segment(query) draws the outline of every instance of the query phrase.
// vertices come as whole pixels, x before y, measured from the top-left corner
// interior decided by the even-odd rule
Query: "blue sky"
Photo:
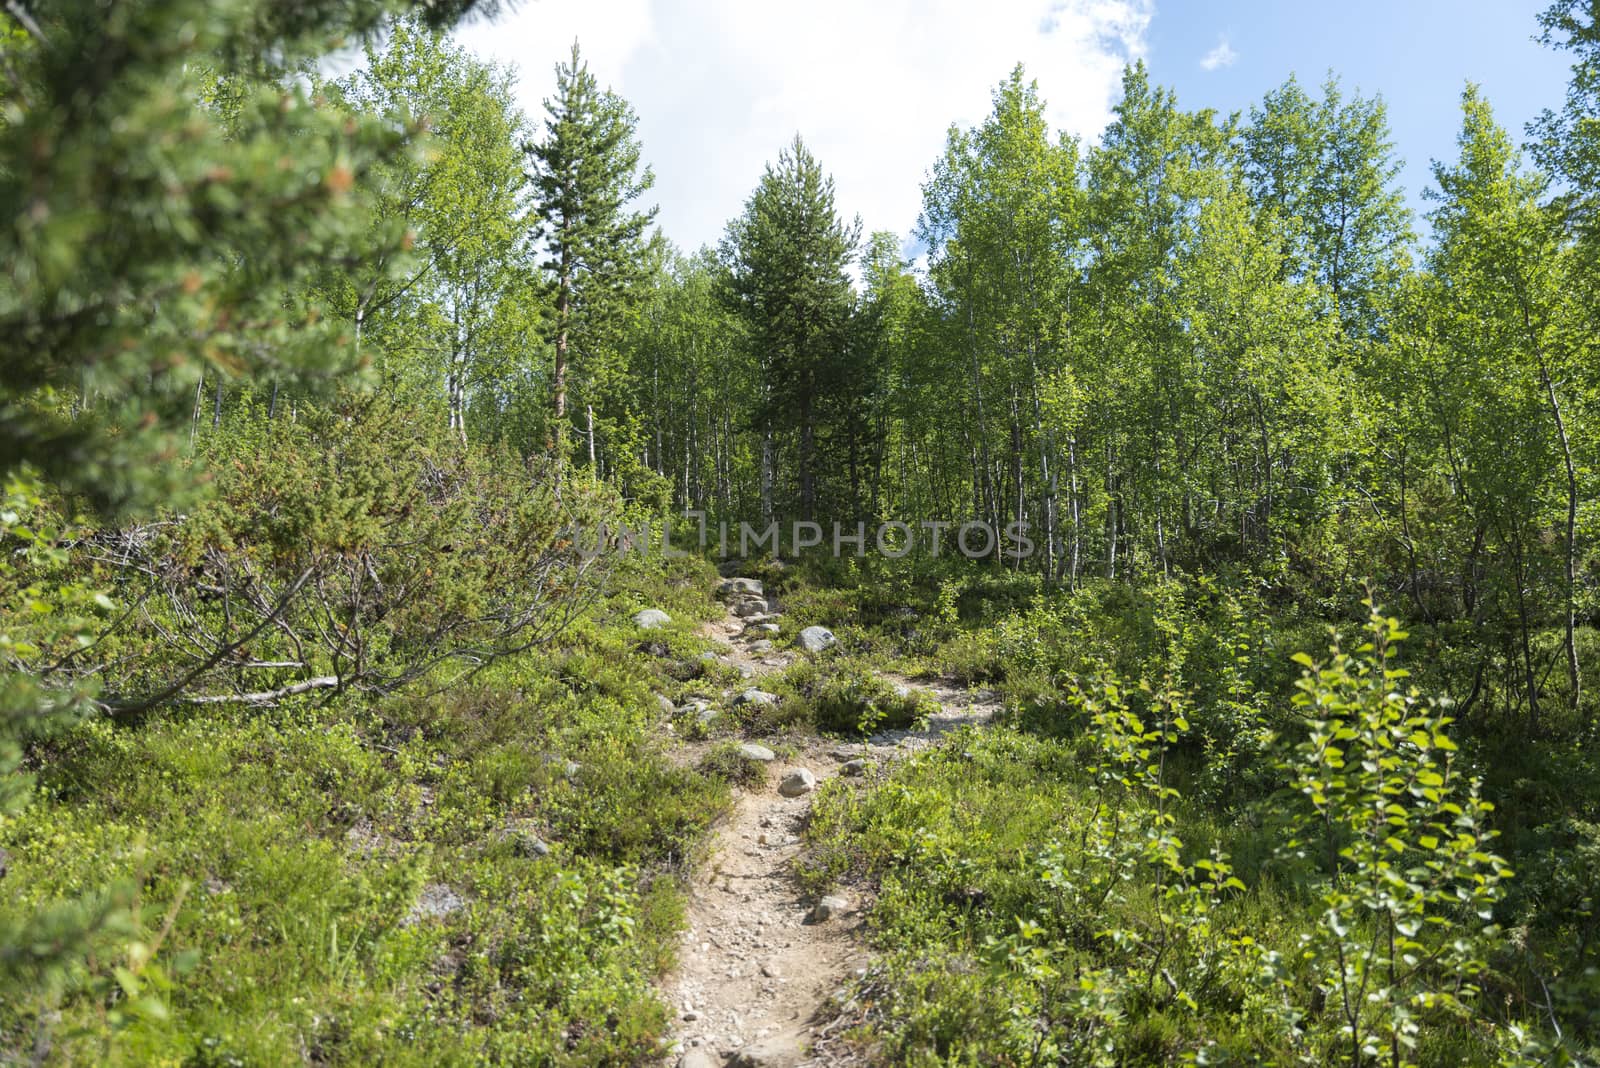
[[[458,38],[476,53],[517,68],[522,107],[535,118],[554,84],[553,69],[576,37],[598,78],[634,104],[646,158],[655,169],[661,227],[684,250],[716,243],[771,159],[798,131],[837,181],[839,207],[846,216],[859,214],[866,229],[910,234],[920,207],[920,185],[943,147],[948,125],[974,126],[988,113],[992,88],[1020,61],[1039,82],[1054,124],[1091,142],[1099,136],[1117,96],[1123,64],[1143,57],[1157,82],[1175,87],[1183,107],[1242,111],[1294,72],[1314,90],[1331,67],[1346,89],[1385,96],[1408,199],[1420,216],[1432,158],[1454,159],[1459,95],[1467,78],[1482,83],[1502,122],[1521,140],[1523,125],[1565,91],[1568,59],[1533,42],[1543,0],[1349,0],[1341,5],[1245,0],[810,0],[803,6],[748,0],[522,0],[510,13],[457,30]]]
[[[1468,79],[1482,84],[1499,120],[1521,144],[1524,125],[1546,107],[1558,107],[1568,79],[1568,57],[1536,43],[1537,14],[1549,5],[1541,0],[1458,0],[1448,3],[1419,0],[1351,0],[1335,6],[1264,2],[1257,0],[1159,0],[1145,36],[1146,60],[1156,81],[1173,86],[1186,107],[1215,107],[1219,112],[1244,111],[1293,73],[1314,92],[1331,68],[1345,90],[1384,96],[1398,156],[1406,162],[1400,179],[1424,233],[1422,190],[1432,183],[1431,159],[1455,160],[1461,90]],[[1232,62],[1202,64],[1225,41]]]

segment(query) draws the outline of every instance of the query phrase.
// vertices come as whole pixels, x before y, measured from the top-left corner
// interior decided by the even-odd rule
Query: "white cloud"
[[[536,119],[553,85],[553,70],[576,36],[599,80],[628,98],[638,113],[645,157],[654,165],[661,226],[685,250],[716,242],[761,176],[762,169],[798,131],[836,181],[841,214],[861,214],[865,228],[909,233],[920,207],[920,183],[939,154],[949,124],[974,125],[988,112],[992,90],[1019,60],[1039,83],[1054,125],[1088,138],[1103,128],[1117,95],[1122,65],[1142,54],[1153,0],[874,0],[820,0],[802,7],[737,0],[532,0],[490,22],[463,27],[457,37],[475,52],[519,66],[523,107]]]
[[[1225,68],[1232,65],[1238,58],[1238,54],[1231,46],[1226,35],[1219,35],[1218,44],[1200,60],[1200,65],[1203,70],[1210,72]]]

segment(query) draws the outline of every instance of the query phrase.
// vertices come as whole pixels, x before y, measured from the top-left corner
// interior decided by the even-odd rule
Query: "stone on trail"
[[[793,1039],[774,1038],[744,1047],[727,1063],[734,1068],[794,1068],[805,1060],[800,1049]]]
[[[726,579],[718,585],[717,590],[718,595],[725,598],[731,598],[748,595],[763,596],[764,592],[763,584],[758,580],[745,577],[736,577]]]
[[[804,651],[813,653],[820,652],[836,644],[838,640],[831,631],[824,627],[814,625],[804,628],[799,634],[797,642]]]
[[[658,694],[655,697],[658,707],[663,714],[670,715],[674,713],[676,709],[672,701],[664,695]]]
[[[776,754],[769,748],[753,743],[742,743],[739,748],[739,755],[744,759],[766,763],[770,763],[776,759]]]
[[[678,1061],[678,1068],[720,1068],[721,1062],[702,1048],[691,1048],[682,1055]]]
[[[769,614],[769,606],[766,600],[761,598],[747,598],[737,602],[732,606],[731,610],[735,616],[746,619],[757,616],[764,616]]]
[[[867,760],[860,758],[854,758],[843,764],[840,769],[841,775],[852,777],[859,777],[865,775],[870,765]]]
[[[829,895],[820,899],[812,909],[807,920],[812,923],[820,923],[841,917],[849,909],[849,902],[841,896]]]
[[[773,649],[773,643],[769,640],[763,639],[751,643],[748,648],[752,654],[763,654],[769,652]]]
[[[671,617],[665,612],[659,609],[650,608],[642,610],[632,617],[634,624],[641,629],[655,629],[671,622]]]
[[[733,702],[734,706],[754,705],[768,707],[778,705],[778,697],[771,693],[753,688],[745,690],[738,695]]]
[[[752,623],[745,628],[745,634],[754,633],[775,635],[780,632],[780,626],[774,623]]]
[[[804,768],[795,770],[784,776],[779,785],[779,791],[783,796],[792,798],[801,796],[816,789],[816,779],[812,772]]]

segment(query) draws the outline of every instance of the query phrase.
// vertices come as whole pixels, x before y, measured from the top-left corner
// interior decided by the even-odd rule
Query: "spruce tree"
[[[781,429],[795,435],[797,496],[803,519],[813,518],[816,502],[816,463],[819,396],[844,358],[854,294],[847,271],[859,242],[860,220],[848,225],[837,216],[833,181],[798,136],[767,169],[740,217],[730,223],[722,253],[731,273],[731,296],[748,327],[750,340],[762,364],[765,386],[759,417],[763,428],[763,515],[772,513],[771,489],[775,472],[774,434]]]
[[[632,205],[654,184],[650,167],[641,165],[641,147],[636,134],[637,118],[625,99],[599,86],[574,43],[569,61],[558,66],[556,95],[546,100],[545,137],[527,148],[536,195],[539,236],[548,257],[542,265],[551,275],[553,313],[548,318],[554,353],[550,403],[558,458],[566,460],[569,377],[572,368],[603,359],[612,343],[631,288],[644,274],[643,241],[657,209],[635,210]]]

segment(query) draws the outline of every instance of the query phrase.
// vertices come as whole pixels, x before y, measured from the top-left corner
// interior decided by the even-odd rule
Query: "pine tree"
[[[111,604],[80,575],[30,586],[30,569],[55,561],[77,529],[61,519],[63,494],[110,511],[145,506],[193,488],[198,471],[178,461],[183,428],[207,375],[237,380],[326,381],[359,365],[352,326],[312,283],[322,268],[403,244],[403,229],[376,225],[353,190],[383,161],[407,151],[410,132],[386,122],[359,122],[314,100],[290,73],[394,12],[414,7],[441,26],[472,5],[470,0],[343,0],[305,5],[259,0],[8,1],[0,10],[0,219],[0,542],[0,586],[9,605],[20,594],[35,617],[58,619],[58,639],[89,642],[91,603]],[[53,903],[0,933],[0,990],[37,995],[61,984],[76,959],[140,939],[124,890]],[[23,748],[93,710],[93,690],[42,687],[26,667],[42,654],[37,637],[19,633],[9,613],[0,627],[0,814],[25,805],[30,785],[21,771]]]
[[[833,181],[798,136],[767,169],[740,217],[731,223],[721,251],[731,273],[733,301],[748,326],[750,340],[762,364],[764,387],[760,417],[763,435],[763,517],[771,516],[776,463],[774,434],[783,429],[794,434],[798,501],[803,520],[813,519],[817,501],[817,433],[821,391],[831,387],[833,375],[845,357],[854,296],[847,270],[859,242],[860,220],[848,225],[837,216]]]
[[[630,288],[644,276],[642,241],[657,209],[635,210],[632,206],[654,183],[650,167],[641,167],[641,147],[636,135],[637,119],[630,105],[614,92],[601,89],[574,44],[569,61],[557,67],[557,93],[546,101],[545,137],[526,149],[532,164],[540,234],[548,258],[542,266],[551,273],[553,306],[549,321],[554,353],[550,400],[556,440],[551,443],[564,463],[567,449],[569,375],[574,367],[602,360],[615,342],[619,316],[627,304]]]

